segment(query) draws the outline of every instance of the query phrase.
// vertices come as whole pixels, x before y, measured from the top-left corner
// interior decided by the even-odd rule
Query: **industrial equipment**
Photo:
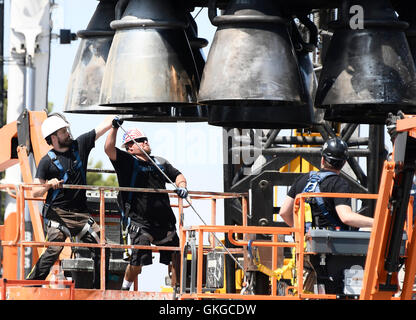
[[[46,281],[25,281],[25,248],[33,248],[32,254],[35,259],[50,242],[46,242],[38,204],[44,200],[31,196],[32,180],[29,157],[33,157],[35,165],[49,149],[40,133],[40,125],[47,115],[45,111],[32,111],[32,86],[26,85],[24,107],[18,118],[0,127],[0,139],[4,146],[0,155],[0,167],[2,171],[19,164],[24,183],[0,184],[0,189],[6,191],[16,201],[16,210],[10,213],[0,229],[3,272],[0,279],[0,299],[236,299],[240,300],[365,299],[412,299],[416,268],[416,234],[413,230],[413,203],[410,195],[416,164],[416,83],[414,18],[407,2],[399,0],[357,0],[301,0],[283,1],[255,0],[189,0],[173,1],[151,0],[100,0],[88,26],[77,34],[81,41],[68,87],[65,112],[84,114],[117,114],[127,121],[168,122],[203,122],[224,128],[224,192],[189,191],[192,200],[211,204],[211,220],[209,225],[186,226],[183,219],[186,206],[178,199],[180,247],[136,246],[121,244],[118,229],[119,212],[112,201],[114,193],[126,189],[136,192],[166,192],[175,197],[173,191],[126,188],[64,185],[64,188],[84,188],[95,207],[93,216],[101,225],[101,243],[93,245],[101,249],[101,289],[89,289],[88,280],[92,265],[89,257],[71,258],[68,254],[71,247],[83,248],[91,245],[67,242],[56,269]],[[304,235],[305,194],[296,198],[295,225],[289,228],[279,219],[278,188],[290,186],[301,174],[319,168],[320,148],[328,138],[338,136],[348,144],[350,157],[347,169],[340,174],[350,183],[351,194],[308,194],[308,197],[349,197],[354,199],[355,209],[366,208],[364,214],[375,217],[372,231],[338,231],[314,229]],[[120,258],[124,249],[140,248],[154,251],[171,250],[181,253],[180,284],[162,292],[118,291],[126,263]],[[192,13],[196,7],[206,8],[211,24],[217,27],[206,62],[201,50],[208,42],[198,36],[198,26]],[[26,32],[28,45],[14,46],[13,57],[17,60],[24,56],[26,83],[33,79],[33,60],[40,51]],[[315,259],[322,269],[315,286],[303,274],[310,271],[309,259]],[[390,159],[385,146],[385,124],[388,119],[394,134],[393,152]],[[219,199],[224,200],[224,225],[216,225],[216,206]],[[29,210],[33,237],[26,240],[25,207]],[[338,287],[334,292],[326,290],[323,274],[336,280]],[[369,136],[358,134],[364,124]],[[105,269],[105,255],[110,259],[110,267]],[[218,234],[223,234],[225,239],[219,245]],[[73,281],[62,279],[62,272]]]

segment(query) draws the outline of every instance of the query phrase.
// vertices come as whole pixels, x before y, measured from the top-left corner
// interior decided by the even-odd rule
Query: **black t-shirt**
[[[131,219],[145,227],[152,229],[154,228],[173,229],[176,223],[176,218],[170,206],[169,198],[168,194],[136,192],[131,192],[130,211],[128,215]],[[131,187],[132,173],[134,169],[134,162],[137,161],[137,174],[133,186],[137,188],[145,188],[166,189],[167,180],[151,162],[138,159],[128,153],[116,148],[116,161],[111,161],[117,174],[118,181],[120,187]],[[175,183],[176,178],[181,172],[176,169],[164,158],[152,156],[152,159],[163,168],[163,172]],[[122,203],[123,207],[129,197],[129,192],[121,192]]]
[[[86,190],[80,189],[60,189],[60,192],[58,193],[51,206],[60,208],[64,210],[79,212],[87,211],[86,196]],[[53,150],[61,165],[68,174],[68,179],[64,184],[84,185],[82,174],[80,170],[75,169],[76,163],[76,159],[71,147],[69,150],[63,153]],[[95,130],[92,130],[82,135],[72,142],[77,144],[80,159],[81,159],[84,172],[86,175],[89,154],[91,150],[95,145],[95,139],[96,135]],[[54,178],[60,179],[62,173],[52,161],[47,153],[40,161],[36,173],[36,178],[44,180],[50,180]],[[49,203],[51,199],[53,191],[52,187],[48,192],[46,202]]]
[[[350,189],[348,184],[345,179],[344,179],[338,175],[330,175],[323,180],[320,185],[320,192],[339,193],[350,193]],[[337,213],[335,207],[339,205],[346,205],[351,206],[351,198],[327,198],[323,197],[325,207],[328,212],[337,223],[343,229],[348,229],[349,227],[341,222]],[[305,174],[298,178],[293,184],[288,192],[288,196],[294,199],[298,193],[302,193],[306,185],[309,178],[309,174]],[[315,221],[315,217],[318,216],[319,227],[323,228],[330,227],[335,227],[331,221],[324,217],[320,214],[320,210],[315,205],[311,205],[312,213],[313,217],[313,226],[317,227],[316,226]],[[324,172],[328,170],[320,170]]]

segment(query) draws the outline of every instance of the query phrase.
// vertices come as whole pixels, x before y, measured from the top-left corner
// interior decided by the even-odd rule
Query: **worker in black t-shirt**
[[[321,182],[320,187],[320,192],[339,193],[349,193],[350,191],[348,184],[339,174],[348,157],[348,148],[345,142],[338,138],[334,138],[327,141],[324,145],[322,150],[321,165],[321,172],[325,172],[330,171],[336,173],[335,175],[330,175]],[[323,198],[325,206],[330,216],[328,217],[315,213],[312,206],[312,215],[318,219],[313,219],[313,226],[321,228],[334,228],[339,227],[342,229],[347,229],[347,226],[362,228],[372,227],[373,223],[373,218],[367,217],[352,211],[351,204],[351,199],[345,198]],[[289,226],[293,226],[294,222],[293,210],[295,198],[297,194],[302,193],[308,181],[309,174],[305,174],[296,180],[290,189],[279,213],[282,218]]]
[[[132,129],[125,132],[122,141],[122,146],[126,151],[121,150],[115,147],[116,138],[118,129],[122,122],[116,118],[113,121],[113,127],[110,131],[105,143],[105,150],[115,169],[120,187],[127,187],[161,189],[165,189],[167,180],[160,170],[177,186],[176,193],[183,198],[187,197],[187,182],[183,174],[175,168],[166,160],[160,157],[151,156],[151,149],[146,135],[138,129]],[[176,219],[170,205],[168,193],[121,192],[119,200],[125,218],[129,220],[128,232],[133,245],[149,245],[153,244],[161,246],[179,246],[179,239],[176,232]],[[137,250],[133,249],[131,254],[130,261],[125,273],[122,289],[129,290],[136,277],[141,273],[143,266],[152,264],[152,250]],[[168,265],[168,271],[171,275],[172,285],[178,285],[178,269],[179,255],[172,251],[160,250],[160,263]],[[172,269],[172,263],[175,268]]]
[[[326,198],[322,197],[324,209],[317,205],[316,201],[310,205],[312,213],[312,227],[338,230],[347,230],[349,226],[357,228],[368,228],[373,226],[373,218],[361,215],[351,210],[351,199],[347,198]],[[321,180],[320,187],[320,192],[339,193],[350,193],[348,184],[339,174],[348,157],[348,147],[346,143],[338,138],[334,138],[327,141],[322,148],[321,169],[318,173],[326,177]],[[337,275],[336,277],[328,276],[328,270],[326,267],[326,263],[322,263],[320,255],[304,255],[304,265],[307,276],[304,281],[304,289],[308,291],[313,291],[313,285],[317,283],[324,284],[326,293],[341,293],[344,284],[343,278]],[[294,226],[294,202],[297,194],[304,192],[306,186],[309,180],[310,174],[305,174],[296,180],[290,189],[279,213],[283,220],[290,226]]]
[[[108,117],[94,129],[81,135],[77,139],[73,140],[69,130],[70,125],[61,114],[51,114],[41,125],[42,134],[48,144],[54,147],[39,162],[34,182],[44,185],[33,189],[33,195],[40,198],[47,192],[45,204],[42,212],[47,230],[46,240],[50,242],[64,242],[67,237],[74,237],[78,241],[89,243],[99,242],[99,227],[91,217],[88,211],[85,190],[81,189],[63,189],[62,184],[86,185],[86,175],[89,153],[95,145],[95,141],[111,128],[112,116]],[[44,280],[48,275],[52,266],[58,258],[63,248],[59,246],[49,246],[39,259],[27,278],[29,280]],[[97,256],[98,250],[91,249],[95,258],[95,270],[99,272],[98,264],[99,260]],[[99,277],[96,273],[94,284],[95,288],[99,286]]]

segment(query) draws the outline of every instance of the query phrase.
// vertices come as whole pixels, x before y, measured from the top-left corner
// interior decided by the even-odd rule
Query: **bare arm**
[[[353,227],[362,228],[372,227],[374,219],[366,216],[364,216],[353,211],[352,210],[350,206],[346,205],[337,205],[336,208],[337,213],[341,221],[345,224]]]
[[[281,217],[288,226],[292,227],[294,224],[293,211],[294,203],[294,199],[287,195],[280,209],[279,213]]]
[[[100,137],[112,127],[112,121],[114,118],[115,117],[111,115],[107,117],[106,117],[104,121],[99,124],[95,129],[96,135],[95,140],[99,139]]]
[[[186,188],[187,186],[187,182],[185,176],[183,174],[179,174],[176,178],[175,183],[177,187],[181,187]]]
[[[110,160],[115,161],[116,161],[116,156],[117,154],[115,145],[116,143],[117,129],[115,128],[111,128],[109,133],[106,139],[104,148],[106,153]]]
[[[63,183],[63,180],[59,180],[56,178],[47,181],[42,179],[35,178],[34,181],[35,184],[48,184],[45,186],[33,187],[33,196],[36,197],[42,197],[48,190],[52,188],[54,189],[61,188]]]

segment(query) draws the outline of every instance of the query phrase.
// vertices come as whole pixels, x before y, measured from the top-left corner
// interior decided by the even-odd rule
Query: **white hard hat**
[[[44,120],[41,127],[43,137],[45,138],[47,137],[58,130],[65,127],[69,128],[70,127],[69,123],[59,116],[51,116]]]

